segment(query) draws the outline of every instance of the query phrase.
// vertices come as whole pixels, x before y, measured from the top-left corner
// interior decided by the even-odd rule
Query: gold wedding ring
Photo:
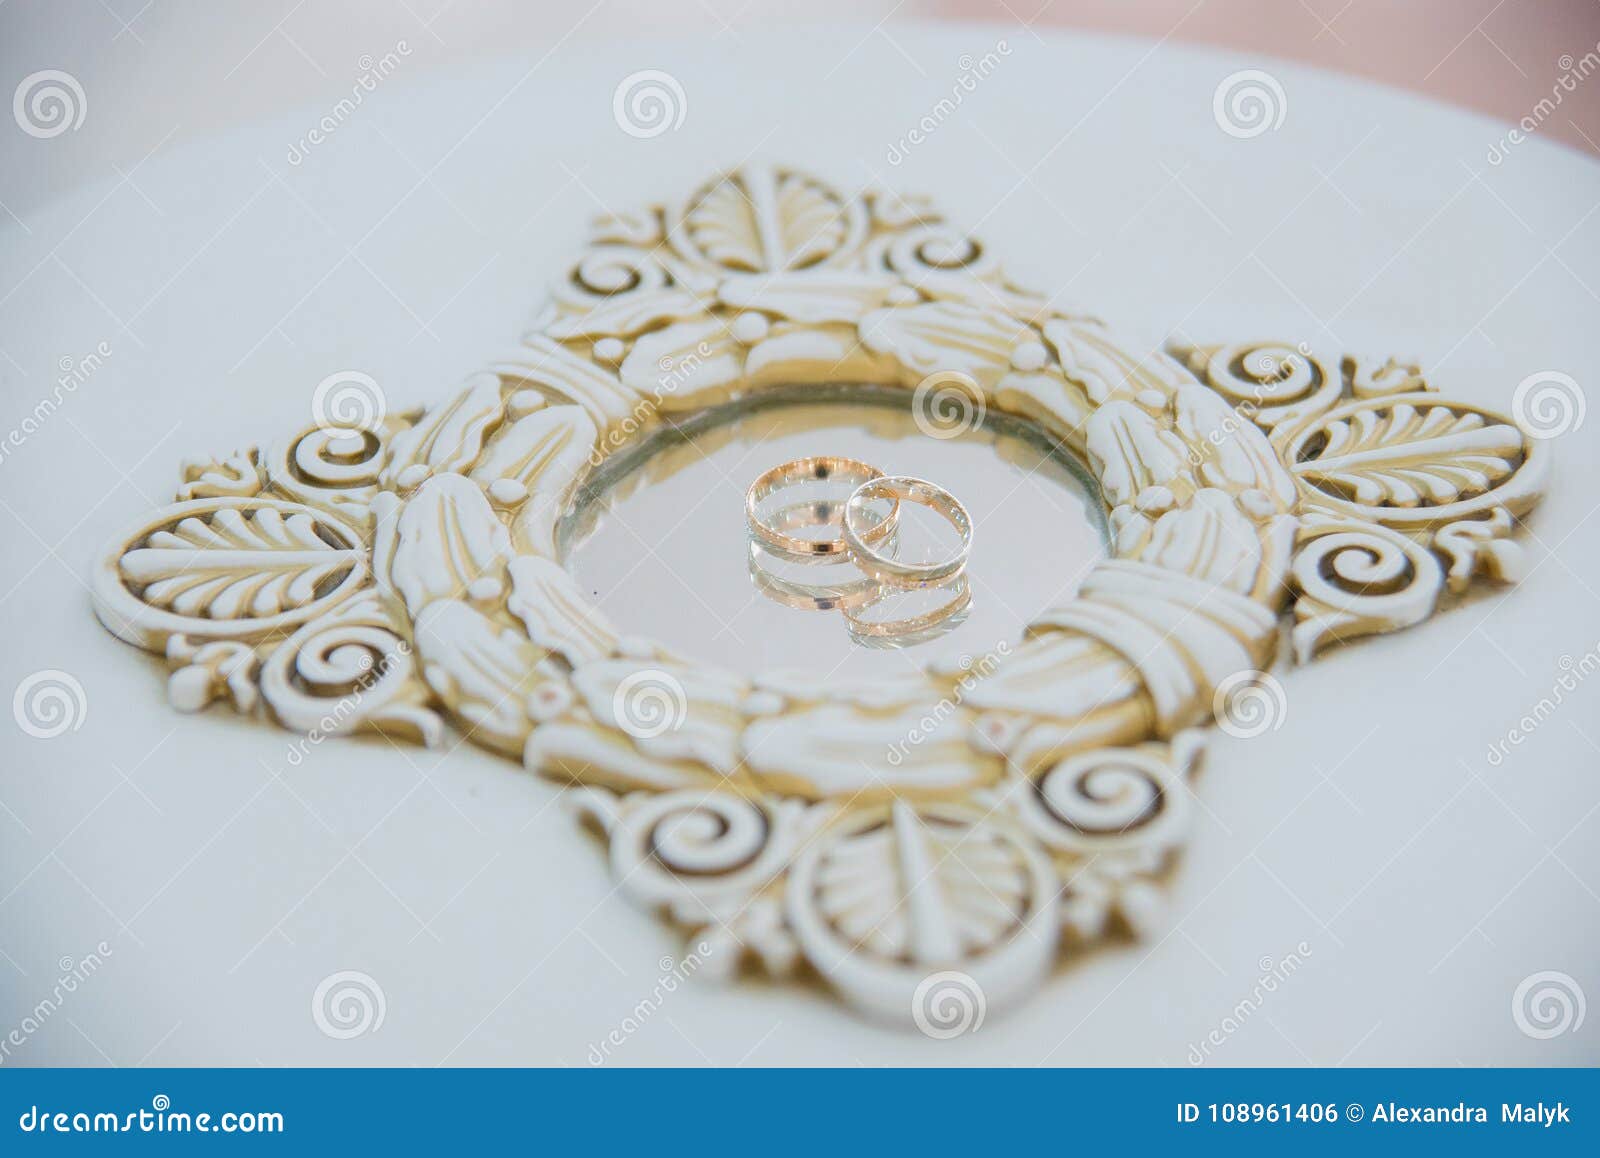
[[[908,476],[876,476],[864,480],[846,500],[843,517],[844,540],[852,558],[864,573],[889,586],[906,589],[937,585],[961,573],[967,564],[973,540],[972,521],[965,507],[948,491],[934,483]],[[876,500],[891,500],[896,515],[901,499],[926,506],[942,516],[955,528],[961,538],[960,548],[948,558],[929,562],[906,562],[876,549],[883,536],[874,534],[883,524],[870,525],[868,504]]]
[[[791,556],[812,557],[843,554],[849,549],[845,539],[805,539],[786,534],[761,515],[761,504],[772,495],[787,488],[834,479],[863,484],[883,478],[882,472],[866,463],[843,457],[822,456],[798,459],[767,470],[752,483],[746,494],[746,517],[749,531],[761,544]],[[888,513],[877,523],[870,523],[865,505],[871,498],[863,500],[857,519],[857,535],[865,547],[881,544],[894,534],[897,524],[899,505],[892,495],[884,495],[892,501]],[[837,502],[819,502],[815,506],[828,509],[822,523],[831,522]]]

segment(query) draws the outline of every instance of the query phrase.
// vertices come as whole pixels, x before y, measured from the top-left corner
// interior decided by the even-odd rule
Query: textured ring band
[[[843,519],[844,538],[853,559],[863,571],[882,582],[896,587],[911,588],[934,585],[960,573],[967,564],[973,540],[972,521],[965,507],[948,490],[928,481],[908,476],[870,478],[856,488],[845,504]],[[867,503],[879,499],[887,499],[908,501],[927,506],[948,520],[962,538],[960,548],[949,558],[932,562],[916,563],[898,560],[877,550],[873,535],[874,527],[866,525]]]
[[[765,545],[795,556],[825,556],[843,554],[848,550],[845,539],[801,539],[781,533],[760,516],[760,504],[767,498],[785,488],[839,477],[861,483],[883,478],[882,471],[865,463],[844,457],[820,456],[794,460],[766,471],[751,484],[746,495],[746,519],[751,534]],[[875,545],[889,538],[896,529],[899,510],[898,500],[892,500],[889,511],[880,521],[857,532],[866,544]]]

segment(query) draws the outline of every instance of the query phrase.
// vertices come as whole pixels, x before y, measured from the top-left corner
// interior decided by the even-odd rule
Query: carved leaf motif
[[[739,736],[744,724],[739,705],[748,689],[742,680],[711,668],[692,668],[676,663],[625,658],[600,660],[578,667],[571,676],[573,686],[595,719],[631,739],[635,747],[646,756],[667,761],[693,761],[727,776],[736,769]]]
[[[1256,423],[1225,404],[1217,394],[1191,383],[1179,387],[1175,400],[1177,430],[1191,448],[1191,455],[1201,458],[1198,468],[1201,482],[1211,486],[1256,489],[1268,497],[1279,511],[1289,511],[1295,502],[1296,488]]]
[[[654,291],[622,292],[600,300],[583,312],[551,321],[543,329],[548,336],[564,340],[613,336],[628,337],[664,322],[697,316],[701,309],[694,295],[682,290],[669,288]]]
[[[633,394],[623,389],[615,376],[573,353],[558,343],[540,334],[530,334],[523,338],[524,348],[513,358],[494,366],[495,373],[510,379],[523,381],[538,388],[540,392],[582,406],[599,429],[632,413],[638,401]]]
[[[1132,502],[1149,488],[1166,488],[1170,493],[1174,484],[1187,477],[1187,458],[1183,444],[1169,432],[1156,425],[1145,412],[1133,403],[1119,400],[1105,403],[1089,417],[1086,444],[1088,453],[1108,502],[1115,507]]]
[[[450,711],[471,729],[471,737],[508,754],[519,755],[533,724],[528,711],[530,697],[537,696],[541,712],[555,712],[571,701],[570,689],[544,664],[544,653],[510,629],[504,629],[464,603],[448,600],[431,603],[417,621],[417,645],[422,654],[424,678]]]
[[[1365,504],[1404,507],[1447,504],[1482,494],[1514,473],[1524,444],[1521,432],[1508,424],[1486,422],[1483,416],[1471,411],[1458,413],[1445,406],[1417,406],[1402,402],[1386,409],[1362,409],[1322,427],[1323,445],[1311,456],[1293,465],[1296,474],[1321,490]]]
[[[803,175],[752,167],[718,181],[686,212],[687,235],[706,258],[728,269],[760,272],[807,268],[839,250],[849,238],[850,226],[843,201],[823,184]]]
[[[284,513],[275,507],[225,507],[205,516],[189,516],[170,529],[153,532],[144,545],[122,555],[118,568],[126,581],[143,587],[143,602],[184,616],[222,620],[265,617],[305,606],[361,564],[361,551],[320,534],[318,522],[309,512]]]
[[[981,309],[962,303],[941,301],[905,308],[892,308],[874,311],[861,320],[861,341],[871,350],[896,356],[912,374],[912,381],[942,370],[967,374],[988,391],[1010,370],[1013,349],[1035,338],[1032,328],[1000,310]]]
[[[835,322],[855,323],[870,311],[884,305],[887,294],[900,283],[892,276],[837,270],[827,270],[774,276],[746,274],[731,276],[720,283],[717,290],[719,300],[733,308],[765,311],[793,321],[812,324]]]
[[[389,583],[400,593],[413,619],[433,600],[467,598],[490,601],[502,593],[505,564],[513,555],[509,535],[477,485],[461,475],[447,474],[431,477],[401,509],[394,523],[393,545],[375,551],[375,561],[386,557]]]
[[[682,322],[638,338],[619,370],[623,384],[639,394],[656,399],[662,409],[705,405],[718,399],[719,392],[737,382],[744,370],[744,349],[721,319],[713,318],[701,321]]]
[[[431,474],[464,470],[476,460],[482,448],[484,436],[501,416],[500,379],[491,373],[475,374],[447,403],[430,408],[415,425],[394,435],[390,448],[390,457],[380,479],[386,488],[406,490],[416,487]]]
[[[549,407],[522,418],[500,433],[471,474],[497,504],[517,508],[514,529],[519,548],[551,558],[555,553],[554,530],[569,491],[587,466],[596,437],[595,425],[579,405]]]
[[[509,563],[513,591],[508,599],[508,608],[524,625],[530,639],[540,646],[563,657],[574,666],[603,657],[610,653],[616,642],[616,634],[608,620],[584,596],[568,571],[549,559],[522,556]]]
[[[1045,341],[1056,353],[1061,367],[1068,379],[1081,387],[1094,402],[1102,403],[1115,397],[1132,399],[1146,390],[1167,396],[1192,379],[1188,372],[1172,358],[1160,353],[1135,356],[1114,340],[1101,325],[1053,317],[1042,326]]]
[[[795,326],[780,322],[768,337],[751,348],[744,368],[751,385],[817,383],[845,381],[890,385],[900,382],[899,368],[892,358],[874,352],[862,345],[854,326],[839,324]]]
[[[995,779],[1000,762],[975,750],[969,741],[969,725],[964,713],[954,712],[936,722],[928,716],[926,702],[891,713],[867,711],[853,704],[827,703],[812,708],[759,718],[748,724],[743,741],[744,759],[763,785],[774,790],[812,798],[839,796],[850,798],[875,790],[936,790],[975,786]]]

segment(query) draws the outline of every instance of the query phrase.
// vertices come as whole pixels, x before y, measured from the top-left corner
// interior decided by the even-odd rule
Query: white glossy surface
[[[10,1028],[52,987],[57,960],[111,945],[109,964],[13,1056],[18,1063],[565,1062],[576,1065],[650,993],[674,935],[612,894],[597,844],[562,815],[557,790],[472,747],[420,753],[373,741],[328,741],[292,765],[290,735],[212,715],[180,717],[163,702],[160,664],[116,642],[93,622],[82,582],[97,545],[169,495],[180,454],[218,451],[302,422],[316,382],[346,367],[373,374],[396,407],[435,397],[512,344],[557,258],[578,246],[585,217],[672,193],[751,152],[812,167],[844,185],[870,180],[931,191],[1023,275],[1151,343],[1302,333],[1317,347],[1414,355],[1459,397],[1507,408],[1516,382],[1539,369],[1592,374],[1600,170],[1567,151],[1525,143],[1496,169],[1483,162],[1501,127],[1409,98],[1273,63],[1291,103],[1282,129],[1248,141],[1225,136],[1211,119],[1217,81],[1259,61],[1147,44],[974,28],[897,32],[899,48],[869,38],[820,86],[817,66],[860,38],[813,31],[744,39],[739,57],[716,44],[577,48],[426,83],[395,79],[298,168],[282,160],[319,108],[147,162],[134,179],[89,188],[0,235],[0,339],[9,429],[49,391],[60,362],[110,344],[104,364],[0,466],[8,549],[0,561],[0,689],[46,667],[73,672],[88,694],[83,727],[51,741],[9,732],[0,764],[0,1028]],[[1591,681],[1497,768],[1485,754],[1600,638],[1594,524],[1598,419],[1554,441],[1555,481],[1531,525],[1529,579],[1390,639],[1364,642],[1283,675],[1290,705],[1283,728],[1248,741],[1215,736],[1202,778],[1200,826],[1179,869],[1171,934],[1069,967],[1018,1013],[951,1042],[883,1030],[803,988],[683,987],[611,1056],[618,1063],[1175,1063],[1253,990],[1259,963],[1310,945],[1309,962],[1211,1055],[1218,1064],[1600,1061],[1600,1020],[1545,1042],[1517,1031],[1510,996],[1528,974],[1561,969],[1600,996],[1600,793]],[[610,93],[622,75],[666,60],[690,88],[691,112],[680,131],[641,142],[611,122]],[[321,1034],[309,1014],[317,982],[345,968],[377,977],[388,1001],[381,1030],[346,1042]],[[889,166],[885,150],[949,91],[963,53],[980,55],[1005,35],[1013,53],[903,165]]]

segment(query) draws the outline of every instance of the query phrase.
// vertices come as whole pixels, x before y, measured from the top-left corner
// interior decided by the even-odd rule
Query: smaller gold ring
[[[760,514],[760,503],[782,489],[810,482],[824,481],[837,477],[863,484],[884,477],[879,469],[857,460],[829,455],[797,459],[770,469],[756,479],[747,490],[745,506],[747,522],[751,534],[763,544],[792,556],[812,557],[844,554],[848,549],[845,539],[803,539],[788,535],[770,525]],[[882,520],[857,532],[866,544],[875,545],[888,539],[896,530],[899,508],[895,499]]]
[[[890,588],[877,598],[860,605],[845,605],[840,608],[848,622],[849,630],[853,636],[873,638],[913,636],[944,624],[971,604],[971,592],[969,580],[965,575],[958,575],[955,579],[946,581],[956,592],[949,601],[932,611],[919,615],[898,620],[874,621],[862,617],[861,612],[885,598],[905,592]]]
[[[963,571],[969,558],[973,539],[972,521],[965,507],[947,490],[929,481],[908,476],[869,478],[858,486],[845,503],[843,519],[844,538],[853,559],[864,572],[883,583],[900,588],[916,588],[938,584]],[[868,503],[878,499],[891,499],[896,505],[903,500],[927,506],[945,518],[961,536],[961,546],[950,558],[924,563],[898,560],[878,550],[872,538],[873,527],[864,526]]]

